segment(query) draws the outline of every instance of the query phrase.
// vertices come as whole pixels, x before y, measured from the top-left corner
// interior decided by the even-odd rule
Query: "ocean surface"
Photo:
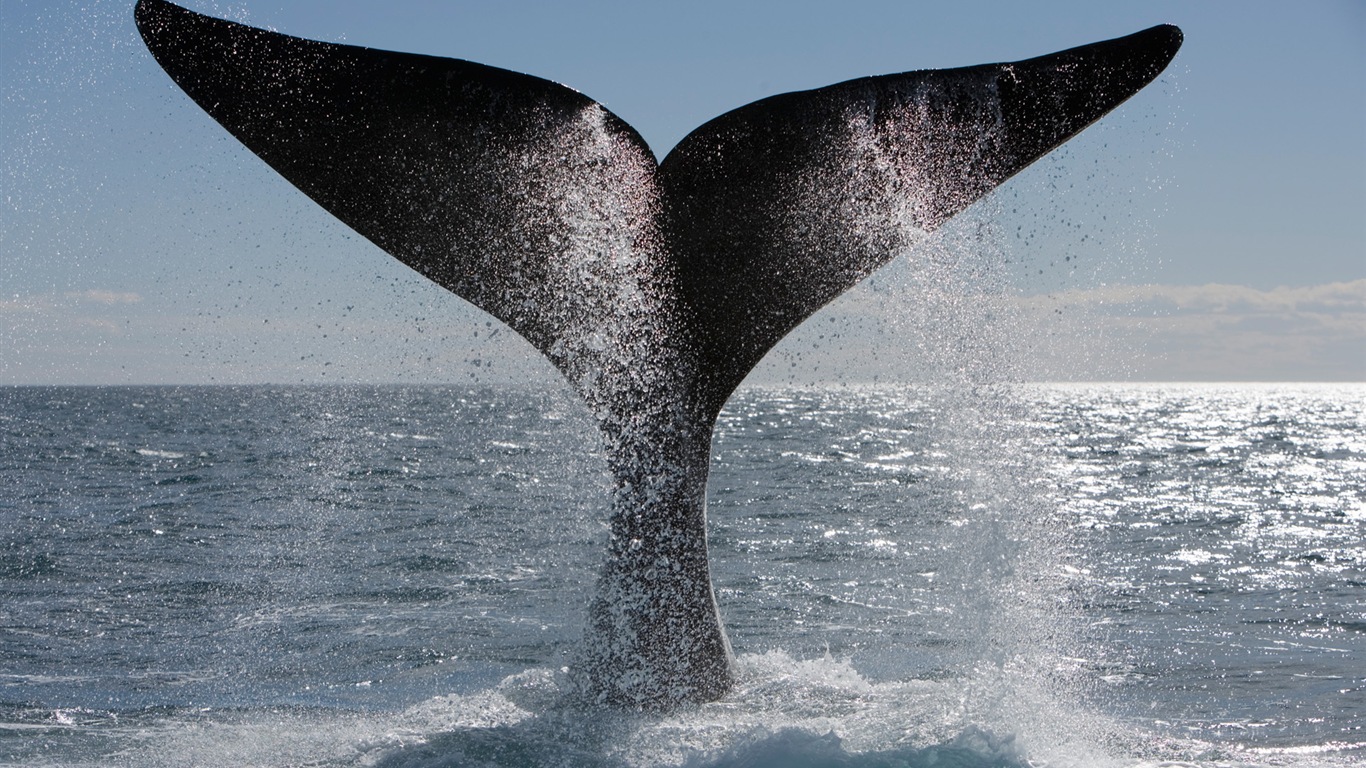
[[[567,393],[431,386],[2,388],[0,405],[0,764],[30,766],[1164,766],[1342,766],[1366,761],[1366,385],[1069,385],[942,388],[744,389],[719,422],[709,490],[712,575],[740,668],[741,685],[722,701],[666,716],[583,709],[560,694],[604,548],[608,482],[589,418]]]

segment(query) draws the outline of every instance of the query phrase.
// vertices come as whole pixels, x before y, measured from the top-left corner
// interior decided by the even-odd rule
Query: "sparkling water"
[[[719,421],[709,492],[712,567],[719,603],[738,657],[741,685],[723,700],[667,716],[579,709],[561,695],[604,549],[610,483],[588,412],[567,392],[431,386],[6,388],[0,400],[0,762],[9,765],[363,766],[516,765],[862,766],[1349,765],[1366,758],[1366,386],[1067,385],[961,388],[744,389]]]

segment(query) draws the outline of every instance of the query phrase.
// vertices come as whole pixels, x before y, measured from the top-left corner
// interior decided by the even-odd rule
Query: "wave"
[[[1359,750],[1347,744],[1337,751],[1249,750],[1233,753],[1195,742],[1146,744],[1143,734],[1106,732],[1110,725],[1061,701],[1048,701],[1050,693],[992,673],[968,680],[872,681],[862,675],[847,661],[828,657],[798,661],[782,650],[739,657],[740,686],[723,700],[665,716],[586,708],[565,694],[563,670],[537,668],[515,674],[484,690],[434,697],[396,712],[362,712],[297,707],[285,708],[152,710],[140,714],[58,711],[6,718],[32,742],[40,731],[50,743],[85,732],[81,744],[101,754],[47,754],[15,764],[153,768],[161,766],[312,766],[392,768],[525,768],[529,766],[727,768],[1064,768],[1157,768],[1271,765],[1348,765]],[[982,689],[987,699],[1006,706],[982,706]]]

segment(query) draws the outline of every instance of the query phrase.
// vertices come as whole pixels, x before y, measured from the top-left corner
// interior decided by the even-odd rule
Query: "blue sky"
[[[1013,376],[1052,379],[1259,380],[1366,380],[1366,5],[1356,0],[1305,2],[915,2],[469,3],[408,0],[186,0],[187,7],[304,37],[468,59],[565,82],[601,102],[639,129],[660,156],[695,126],[726,110],[769,95],[872,74],[1020,59],[1172,22],[1185,30],[1186,44],[1164,77],[1057,153],[1022,174],[950,228],[941,248],[991,266],[992,280],[962,290],[981,299],[971,313],[944,296],[925,297],[926,277],[910,259],[833,305],[781,347],[759,377],[794,380],[919,378],[946,362],[934,352],[970,327],[986,346],[1014,351]],[[0,0],[0,383],[78,383],[368,381],[484,381],[555,379],[530,348],[459,300],[430,286],[324,213],[233,141],[180,93],[146,53],[131,23],[131,1]],[[839,344],[830,345],[822,328],[838,328]]]

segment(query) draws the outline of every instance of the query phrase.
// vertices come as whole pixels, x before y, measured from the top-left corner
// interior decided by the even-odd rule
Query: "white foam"
[[[725,766],[908,766],[1099,768],[1225,768],[1229,766],[1351,764],[1317,749],[1303,755],[1293,750],[1221,752],[1195,742],[1155,741],[1133,731],[1119,737],[1128,747],[1104,747],[1092,728],[1077,728],[1078,718],[1089,717],[1009,669],[986,670],[972,679],[874,681],[861,674],[849,660],[829,657],[796,659],[782,649],[739,657],[737,689],[720,701],[662,716],[576,708],[562,697],[563,670],[533,669],[510,676],[486,690],[434,697],[398,712],[357,713],[332,710],[268,709],[245,711],[189,710],[111,733],[124,748],[87,762],[64,760],[61,764],[121,766],[381,766],[385,768],[430,768],[437,766],[591,765],[633,767],[721,768]],[[984,698],[1006,703],[1007,713],[981,703]]]
[[[185,454],[171,451],[165,451],[146,448],[136,449],[136,454],[150,458],[171,459],[179,459],[184,458]]]

